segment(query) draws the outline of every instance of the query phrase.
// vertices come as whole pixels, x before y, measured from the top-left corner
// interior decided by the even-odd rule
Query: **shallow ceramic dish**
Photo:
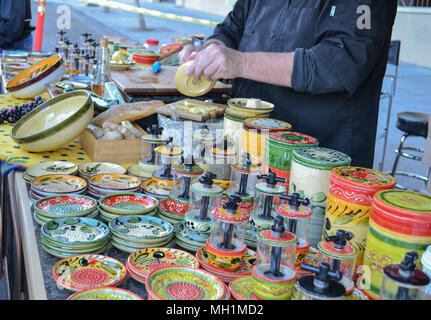
[[[41,243],[41,247],[47,252],[52,255],[59,258],[66,258],[74,256],[76,256],[76,253],[67,253],[60,251],[52,249],[48,247],[43,243]],[[90,251],[84,250],[88,252],[80,252],[83,254],[100,254],[106,251],[111,245],[109,242],[104,248],[99,249],[92,251]]]
[[[113,238],[111,238],[111,244],[118,249],[125,252],[131,253],[139,249],[146,248],[155,247],[153,246],[168,247],[172,247],[175,243],[171,239],[167,239],[169,240],[158,243],[152,243],[147,245],[143,243],[136,247],[132,247],[124,245],[119,243]]]
[[[136,62],[124,64],[114,63],[111,62],[110,65],[111,70],[114,71],[118,71],[127,70],[132,67],[136,65]]]
[[[74,193],[79,192],[83,190],[87,187],[87,182],[83,179],[76,176],[68,175],[54,174],[49,175],[45,175],[34,178],[31,183],[31,187],[39,196],[42,195],[49,196],[53,194]]]
[[[60,54],[43,60],[31,66],[13,78],[7,83],[6,88],[15,98],[24,99],[31,99],[38,95],[42,94],[45,90],[45,85],[61,80],[65,72],[65,68],[63,60]]]
[[[89,197],[81,195],[80,196],[68,195],[60,195],[56,196],[52,196],[43,198],[34,203],[33,208],[38,214],[47,218],[53,218],[71,216],[76,217],[80,216],[84,216],[97,210],[97,201]]]
[[[109,286],[110,287],[116,286],[126,279],[127,272],[125,266],[119,261],[110,257],[99,255],[90,254],[88,255],[79,255],[63,259],[56,263],[52,270],[53,277],[60,286],[70,290],[77,291],[93,288]]]
[[[204,95],[210,91],[215,85],[217,81],[212,81],[207,79],[202,75],[200,79],[196,79],[192,76],[190,77],[186,76],[186,72],[189,67],[194,61],[189,61],[179,67],[175,75],[174,82],[177,89],[180,93],[186,96],[195,97]]]
[[[62,94],[40,105],[20,119],[15,125],[11,132],[11,138],[26,151],[38,152],[51,151],[56,150],[72,140],[84,131],[93,118],[94,111],[89,92],[78,90]]]
[[[140,187],[141,182],[138,178],[126,175],[120,174],[98,174],[92,176],[88,181],[89,185],[93,188],[93,190],[105,192],[105,191],[120,190],[128,191],[130,189],[135,189]]]
[[[144,300],[143,298],[136,294],[130,291],[124,289],[113,287],[105,287],[103,288],[91,289],[80,291],[68,297],[67,300]]]
[[[211,265],[208,261],[207,253],[204,247],[196,252],[196,257],[201,267],[214,274],[230,278],[236,278],[244,276],[251,275],[251,271],[253,266],[255,265],[257,261],[256,252],[250,249],[247,249],[245,256],[241,264],[239,269],[235,271],[228,271],[218,267]]]
[[[219,279],[207,272],[197,268],[171,266],[158,269],[148,275],[146,279],[146,287],[149,294],[153,298],[157,300],[223,300],[226,296],[226,288]]]
[[[112,214],[108,212],[104,211],[104,210],[99,208],[99,210],[100,216],[105,218],[109,220],[109,221],[119,217],[124,216],[122,215]],[[153,211],[146,213],[145,216],[155,216],[157,212],[158,211],[154,210]]]
[[[234,280],[229,283],[229,290],[232,296],[237,300],[253,300],[254,290],[254,284],[251,276],[244,276],[246,277],[241,277]]]
[[[79,217],[77,218],[68,218],[54,219],[49,221],[42,226],[41,232],[44,236],[52,241],[52,242],[70,246],[72,245],[76,246],[83,245],[87,245],[101,241],[108,237],[109,233],[109,229],[107,225],[95,219]]]
[[[174,227],[175,236],[180,240],[193,246],[198,246],[203,247],[206,243],[207,239],[209,238],[209,234],[202,234],[192,230],[186,227],[184,221],[182,221],[175,224]]]
[[[153,195],[159,197],[168,197],[171,191],[171,188],[167,187],[160,187],[157,182],[153,179],[148,179],[142,183],[142,189],[148,194]]]
[[[140,164],[136,164],[131,166],[127,169],[127,174],[134,176],[142,180],[148,179],[152,177],[152,171],[144,170]]]
[[[82,175],[86,177],[90,177],[97,174],[125,174],[127,170],[122,166],[117,164],[104,162],[89,162],[91,163],[87,163],[79,165],[78,170],[79,174]]]
[[[50,220],[54,219],[54,218],[48,217],[41,215],[36,211],[34,211],[33,216],[36,222],[42,225],[46,222]],[[99,213],[97,209],[96,210],[84,216],[84,217],[89,218],[96,218],[98,214]],[[66,217],[75,217],[70,215]],[[60,216],[59,216],[55,218],[59,218],[63,218]]]
[[[139,214],[144,214],[155,210],[158,204],[158,200],[154,198],[147,195],[136,193],[119,193],[105,196],[99,200],[100,206],[107,212],[114,214],[124,215]]]
[[[165,240],[173,235],[173,226],[169,223],[159,218],[140,215],[131,215],[127,216],[123,216],[113,219],[109,224],[110,231],[116,236],[127,241],[150,243],[151,242],[159,242]]]
[[[195,257],[189,253],[181,250],[170,248],[156,248],[147,248],[138,250],[129,255],[127,262],[127,266],[136,274],[144,278],[148,276],[152,272],[160,268],[168,266],[186,266],[195,268],[199,268],[199,264]]]
[[[70,248],[66,246],[59,246],[52,243],[47,239],[42,238],[43,244],[49,249],[58,251],[64,253],[71,253],[77,254],[94,253],[98,253],[108,245],[109,239],[110,238],[107,239],[103,242],[92,247],[84,248],[76,248],[72,247]]]
[[[77,171],[79,167],[75,164],[70,162],[56,161],[50,162],[43,162],[27,167],[26,173],[29,177],[33,178],[44,175],[57,174],[70,175],[74,175]]]

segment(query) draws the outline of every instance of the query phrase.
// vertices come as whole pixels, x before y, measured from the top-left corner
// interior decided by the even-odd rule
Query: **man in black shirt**
[[[31,32],[35,29],[30,26],[31,16],[31,9],[30,0],[0,0],[0,53],[4,50],[20,50],[31,51],[32,47],[32,39]]]
[[[271,116],[292,123],[294,131],[306,133],[319,139],[321,146],[344,152],[352,156],[352,165],[372,168],[377,127],[380,93],[387,62],[388,52],[397,5],[397,0],[238,0],[226,19],[216,27],[214,33],[201,48],[189,46],[184,49],[181,56],[182,63],[190,59],[192,52],[199,50],[186,74],[198,77],[203,74],[210,79],[234,79],[233,84],[234,97],[257,98],[271,102],[277,106]]]

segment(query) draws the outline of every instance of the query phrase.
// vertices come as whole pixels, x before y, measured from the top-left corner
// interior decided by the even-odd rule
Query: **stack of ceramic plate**
[[[52,270],[53,276],[59,287],[74,291],[80,291],[90,289],[110,287],[114,287],[120,284],[126,279],[127,271],[124,265],[119,261],[110,257],[94,254],[88,254],[84,255],[78,255],[71,257],[64,258],[55,264]]]
[[[251,276],[244,276],[233,280],[229,283],[229,290],[231,294],[234,298],[236,300],[258,300],[254,293],[254,284],[253,280]]]
[[[87,189],[87,182],[83,179],[77,176],[57,174],[50,175],[43,175],[35,178],[31,181],[30,196],[33,200],[38,200],[42,198],[51,196],[56,195],[68,195],[72,194],[77,195],[82,195],[86,193]]]
[[[160,200],[157,208],[157,216],[162,219],[174,225],[179,222],[183,221],[185,216],[181,216],[176,214],[171,213],[170,207],[169,205],[170,201],[169,199]]]
[[[34,212],[34,218],[36,222],[42,225],[46,222],[52,219],[61,218],[85,217],[90,218],[96,217],[98,213],[97,201],[89,197],[81,195],[59,195],[57,196],[52,196],[43,198],[36,201],[33,206]]]
[[[191,229],[186,226],[185,221],[181,221],[174,225],[175,240],[177,245],[190,251],[195,252],[206,245],[206,242],[210,235],[211,234],[200,233]]]
[[[87,194],[95,199],[99,199],[106,195],[117,193],[121,193],[128,192],[133,193],[141,191],[141,182],[138,178],[127,175],[119,174],[99,174],[91,176],[88,180],[88,190]]]
[[[26,182],[29,183],[35,178],[44,175],[54,174],[75,175],[78,170],[78,166],[70,162],[56,161],[51,162],[42,162],[28,167],[26,171],[24,172],[23,177]]]
[[[72,218],[62,218],[50,220],[42,225],[41,230],[41,244],[44,249],[51,254],[58,257],[67,257],[80,254],[89,253],[99,253],[104,251],[109,246],[109,229],[107,225],[102,222],[95,219],[83,217],[76,217]]]
[[[196,257],[201,267],[221,280],[227,283],[237,278],[246,276],[250,276],[252,268],[256,263],[256,252],[250,249],[247,249],[246,253],[239,269],[235,271],[228,271],[219,267],[212,265],[208,260],[208,255],[206,251],[205,246],[196,252]]]
[[[152,196],[158,198],[156,199],[162,200],[168,198],[169,195],[171,191],[171,188],[167,186],[166,187],[162,187],[158,184],[156,180],[152,179],[148,179],[142,182],[142,189],[144,193]]]
[[[91,163],[87,163],[79,165],[78,170],[78,176],[79,176],[87,180],[92,176],[94,175],[101,174],[125,174],[127,170],[123,167],[120,165],[112,163],[102,162],[89,162]]]
[[[146,279],[146,288],[148,292],[148,300],[222,300],[226,299],[230,296],[226,291],[226,286],[215,276],[201,269],[186,267],[171,266],[158,269],[149,274]]]
[[[173,226],[169,223],[159,218],[140,215],[131,215],[118,217],[110,221],[109,224],[110,236],[112,245],[120,250],[131,253],[139,249],[153,247],[157,247],[170,246],[173,238]]]
[[[152,197],[143,194],[135,193],[117,193],[102,197],[99,201],[100,207],[99,205],[100,216],[104,221],[108,222],[118,217],[126,215],[141,215],[152,216],[156,215],[158,200]]]
[[[67,300],[144,300],[143,298],[130,291],[124,289],[113,287],[101,287],[103,288],[98,288],[79,291],[67,298]]]
[[[199,268],[199,264],[195,257],[189,253],[181,250],[170,248],[159,248],[146,248],[138,250],[130,254],[127,261],[126,266],[130,276],[134,278],[135,280],[144,284],[147,276],[152,272],[160,268],[168,266],[184,266],[188,267]]]

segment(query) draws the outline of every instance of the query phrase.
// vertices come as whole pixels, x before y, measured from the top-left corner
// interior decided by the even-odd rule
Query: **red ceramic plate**
[[[152,211],[156,208],[158,203],[157,199],[151,197],[143,194],[135,193],[120,193],[118,194],[114,194],[108,195],[104,197],[99,200],[100,206],[107,211],[117,214],[127,214],[132,213],[137,214],[137,213],[141,214],[146,213]]]

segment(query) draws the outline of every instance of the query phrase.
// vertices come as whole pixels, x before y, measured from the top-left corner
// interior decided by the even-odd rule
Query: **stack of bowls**
[[[24,172],[23,177],[26,182],[30,184],[33,179],[40,176],[44,175],[53,174],[58,174],[75,175],[78,170],[78,166],[73,163],[64,161],[53,161],[51,162],[44,162],[38,163],[28,167],[26,171]]]
[[[110,237],[113,246],[114,246],[120,250],[131,253],[139,249],[151,247],[159,247],[168,246],[172,241],[174,233],[173,230],[173,226],[169,223],[159,218],[140,215],[129,215],[115,218],[109,222]]]
[[[63,218],[83,217],[92,218],[96,217],[98,213],[98,205],[97,201],[89,197],[80,195],[57,195],[55,196],[45,197],[38,200],[33,204],[34,214],[34,218],[36,222],[42,225],[46,222],[52,219]]]
[[[101,174],[125,174],[127,170],[123,167],[120,165],[112,163],[102,162],[89,162],[91,163],[87,163],[79,165],[78,170],[78,176],[79,176],[87,180],[92,176],[94,175]]]
[[[139,215],[154,216],[157,210],[158,200],[152,197],[148,196],[144,194],[134,193],[118,193],[105,196],[99,199],[99,207],[100,217],[105,221],[109,223],[111,220],[121,216],[128,215]]]
[[[41,234],[42,248],[52,255],[63,258],[81,254],[94,254],[103,252],[109,245],[109,229],[107,225],[98,220],[84,217],[75,217],[73,218],[62,218],[50,220],[42,225],[41,230]]]
[[[42,198],[57,195],[82,195],[86,193],[87,189],[87,182],[83,179],[76,176],[69,175],[55,174],[49,175],[43,175],[32,179],[31,183],[30,194],[31,199],[36,201]]]
[[[121,174],[99,174],[91,176],[88,180],[88,190],[87,194],[92,197],[96,199],[100,199],[106,195],[117,193],[129,192],[133,193],[141,191],[141,182],[139,179],[132,176]]]

